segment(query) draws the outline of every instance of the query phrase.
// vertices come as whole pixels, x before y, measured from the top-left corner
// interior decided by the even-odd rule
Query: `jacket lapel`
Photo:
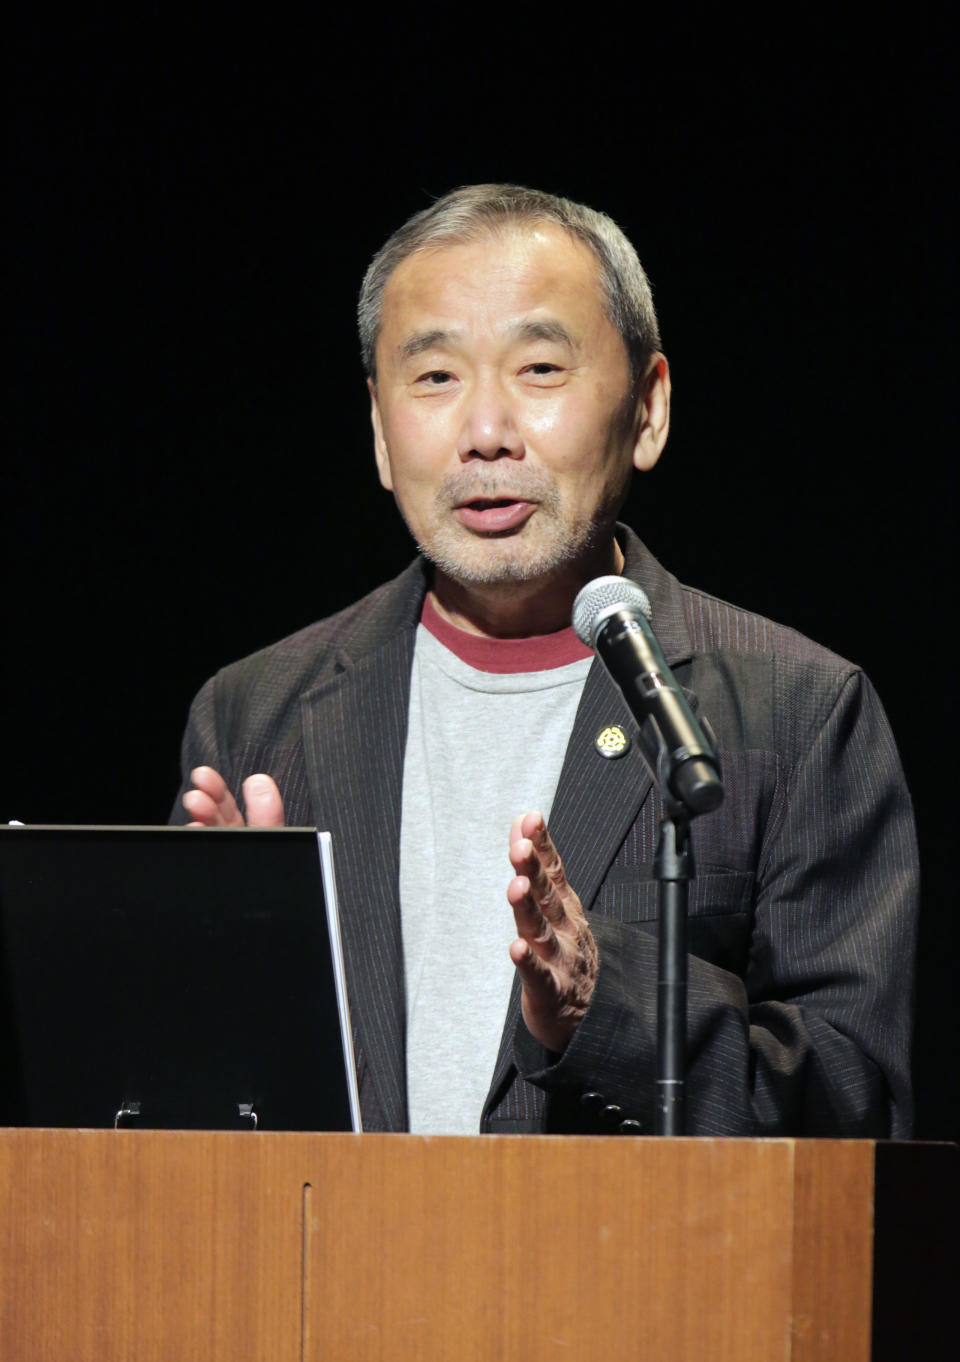
[[[599,660],[595,660],[586,681],[569,741],[549,821],[550,832],[563,860],[565,872],[588,914],[606,874],[652,788],[652,780],[637,744],[637,725],[615,684],[611,681]],[[625,575],[642,586],[651,602],[652,621],[667,660],[673,666],[690,657],[691,647],[679,582],[666,572],[629,530],[621,541],[625,552]],[[521,1017],[519,983],[515,979],[486,1110],[490,1109],[503,1095],[504,1085],[512,1073],[513,1036]],[[604,758],[595,742],[603,728],[619,724],[631,738],[629,749],[620,757]]]
[[[574,723],[549,820],[550,833],[560,853],[566,874],[588,914],[603,878],[653,785],[633,736],[628,750],[621,757],[604,758],[596,747],[596,738],[604,728],[617,724],[628,734],[635,735],[636,727],[627,706],[597,660],[589,671]],[[513,1037],[521,1016],[519,980],[515,978],[487,1106],[499,1099],[512,1070]]]
[[[609,677],[599,660],[595,660],[587,679],[570,738],[550,819],[550,830],[564,863],[565,872],[589,912],[603,879],[652,788],[652,780],[642,756],[637,737],[637,725],[617,686]],[[642,587],[650,600],[652,623],[668,663],[673,667],[691,656],[691,644],[685,617],[681,587],[630,532],[622,541],[625,553],[624,575]],[[595,743],[604,727],[619,725],[631,737],[630,748],[620,757],[604,758]]]
[[[412,657],[425,584],[421,568],[391,584],[394,589],[328,670],[328,677],[301,699],[301,724],[312,799],[318,824],[331,831],[347,972],[348,995],[356,1046],[365,1129],[406,1129],[405,1018],[404,978],[399,893],[399,856],[403,774]]]

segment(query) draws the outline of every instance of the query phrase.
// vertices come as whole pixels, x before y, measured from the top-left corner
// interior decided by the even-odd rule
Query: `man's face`
[[[465,585],[544,580],[585,560],[608,538],[633,466],[652,467],[664,439],[651,439],[643,391],[636,401],[625,344],[608,317],[598,263],[590,250],[553,224],[531,224],[469,242],[410,256],[391,275],[384,293],[375,390],[371,385],[377,463],[383,485],[394,492],[400,511],[424,553],[450,578]]]

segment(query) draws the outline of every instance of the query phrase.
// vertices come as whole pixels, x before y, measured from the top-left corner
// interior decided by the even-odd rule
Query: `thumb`
[[[261,773],[248,777],[243,783],[243,793],[246,806],[246,819],[249,827],[280,827],[284,825],[284,813],[281,796],[275,782],[270,776]]]

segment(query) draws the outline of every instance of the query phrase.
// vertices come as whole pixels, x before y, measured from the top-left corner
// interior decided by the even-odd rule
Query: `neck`
[[[554,633],[570,626],[574,599],[584,584],[597,576],[622,573],[624,565],[623,553],[615,540],[611,540],[588,560],[573,564],[546,580],[489,584],[460,583],[436,570],[431,596],[438,613],[453,625],[469,633],[494,638],[520,638]]]

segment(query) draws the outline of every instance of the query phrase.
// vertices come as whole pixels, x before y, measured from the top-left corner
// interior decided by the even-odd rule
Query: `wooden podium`
[[[947,1287],[954,1275],[958,1148],[848,1141],[521,1137],[430,1138],[406,1136],[0,1129],[0,1357],[6,1362],[340,1362],[407,1362],[541,1362],[541,1358],[607,1362],[859,1362],[953,1356],[944,1339]]]

